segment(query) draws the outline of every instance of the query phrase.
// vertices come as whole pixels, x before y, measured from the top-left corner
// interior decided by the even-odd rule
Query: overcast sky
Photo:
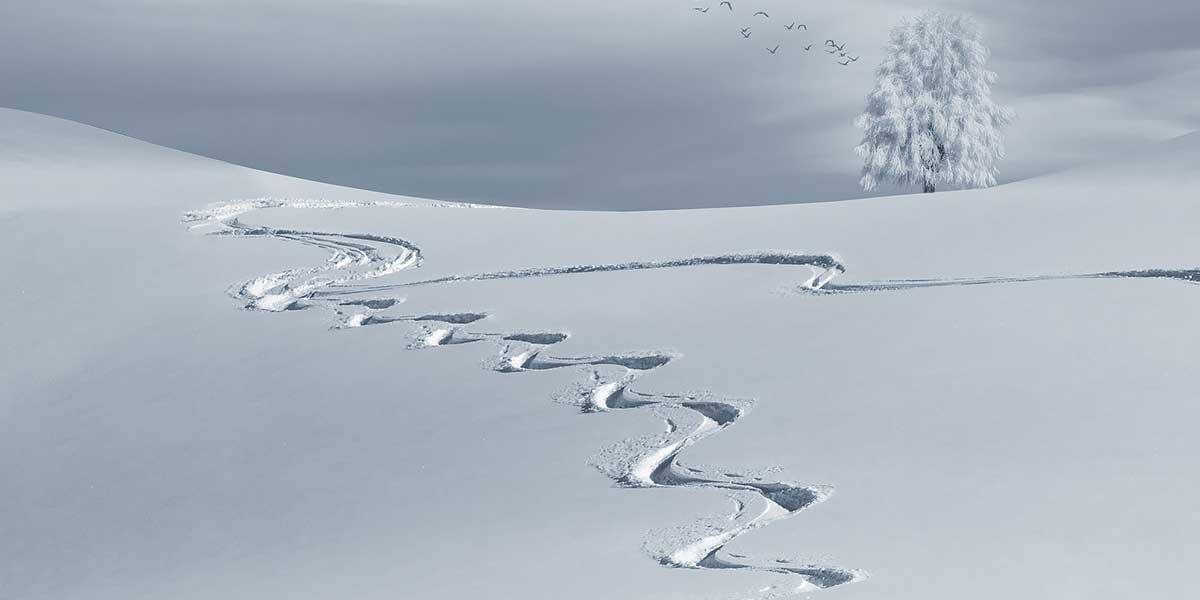
[[[884,1],[735,0],[732,14],[713,0],[123,0],[6,0],[0,4],[0,105],[78,120],[150,141],[258,168],[341,184],[442,199],[567,208],[634,209],[803,202],[860,196],[853,119],[861,109],[890,26],[929,7],[972,13],[985,29],[999,78],[995,94],[1019,112],[1008,136],[1009,158],[1002,165],[1002,181],[1024,178],[1200,129],[1200,3],[1195,0],[980,0]],[[861,61],[844,68],[819,50],[824,38],[844,40]],[[808,25],[807,33],[782,28],[795,19]],[[737,32],[745,24],[754,26],[750,41]],[[750,16],[757,9],[771,13],[770,22]],[[712,6],[705,15],[692,6]]]

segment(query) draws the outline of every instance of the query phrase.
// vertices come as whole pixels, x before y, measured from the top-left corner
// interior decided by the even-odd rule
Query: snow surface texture
[[[726,490],[736,509],[717,526],[710,520],[671,530],[659,530],[644,543],[649,554],[665,566],[694,569],[743,569],[795,575],[803,579],[792,591],[830,588],[865,578],[865,572],[825,565],[795,564],[787,557],[755,562],[724,551],[725,546],[742,534],[796,513],[830,497],[832,487],[768,481],[762,477],[681,467],[679,457],[686,448],[740,420],[752,403],[746,400],[718,398],[707,394],[647,394],[630,389],[637,376],[668,366],[675,356],[670,353],[631,353],[583,357],[559,357],[546,354],[546,348],[566,340],[569,334],[528,332],[482,333],[462,328],[488,318],[485,312],[409,315],[381,313],[406,301],[403,297],[377,297],[392,286],[368,286],[368,281],[420,266],[423,253],[414,243],[395,237],[356,233],[332,233],[245,225],[238,218],[251,210],[278,208],[344,209],[382,204],[300,199],[236,201],[185,214],[183,223],[217,226],[216,235],[259,236],[296,242],[331,252],[323,266],[270,273],[231,288],[231,294],[248,308],[272,312],[321,307],[337,315],[337,329],[408,321],[426,324],[412,348],[470,344],[490,339],[500,342],[500,352],[492,363],[496,372],[515,373],[582,367],[591,372],[567,401],[589,412],[629,409],[648,409],[665,421],[666,433],[621,441],[602,451],[593,464],[622,487],[699,487]],[[460,282],[721,265],[770,265],[807,267],[809,272],[799,288],[817,292],[846,267],[833,255],[775,252],[753,252],[676,259],[635,261],[614,264],[549,267],[450,276],[401,284],[408,287]],[[355,299],[362,293],[374,294],[369,300]]]
[[[1187,597],[1199,531],[1194,357],[1200,353],[1196,276],[1200,207],[1188,196],[1200,183],[1200,135],[1174,140],[1121,161],[985,190],[811,205],[630,214],[467,209],[293,179],[202,159],[57,119],[0,109],[0,243],[7,254],[0,306],[0,596],[36,600],[515,598],[714,600],[800,596],[853,600],[1144,598]],[[218,203],[235,198],[277,198],[236,207]],[[870,577],[820,589],[861,569]]]
[[[216,234],[269,237],[308,245],[331,252],[324,266],[268,274],[234,287],[230,293],[247,307],[271,312],[320,307],[337,314],[337,329],[401,322],[427,323],[410,348],[448,346],[492,340],[500,344],[499,354],[490,363],[497,372],[514,373],[583,367],[589,376],[563,399],[589,413],[632,408],[652,412],[666,424],[664,433],[622,440],[601,451],[592,464],[622,488],[696,487],[726,490],[735,508],[726,519],[703,519],[690,525],[653,531],[644,544],[647,553],[664,566],[691,569],[742,569],[798,575],[804,583],[789,587],[791,593],[803,593],[866,579],[866,571],[826,565],[798,564],[791,557],[753,561],[725,550],[727,545],[743,534],[799,512],[829,498],[833,486],[767,481],[763,477],[681,466],[680,455],[690,446],[740,421],[754,402],[717,397],[707,393],[642,393],[631,388],[638,376],[667,366],[676,357],[671,353],[632,353],[579,357],[548,356],[546,349],[569,338],[567,333],[508,332],[486,333],[464,328],[487,319],[487,312],[410,315],[395,315],[384,312],[404,302],[405,298],[378,295],[406,288],[452,283],[720,265],[767,265],[808,267],[811,273],[797,285],[797,291],[828,294],[877,292],[923,288],[1102,278],[1158,278],[1200,283],[1200,269],[1146,269],[1055,275],[898,280],[839,285],[831,280],[847,268],[835,255],[783,252],[757,252],[592,265],[569,265],[453,275],[373,287],[369,281],[422,265],[422,252],[416,245],[401,238],[358,233],[331,233],[245,225],[237,218],[250,210],[273,208],[353,208],[373,205],[319,200],[302,199],[290,201],[237,201],[184,216],[185,224],[201,219],[221,227]]]

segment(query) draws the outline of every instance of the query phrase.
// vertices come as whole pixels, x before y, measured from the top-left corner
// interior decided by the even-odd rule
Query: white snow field
[[[1195,357],[1200,354],[1199,136],[1180,138],[1126,160],[986,190],[792,206],[640,213],[557,212],[465,206],[366,192],[273,175],[169,150],[75,123],[0,109],[0,320],[0,599],[726,599],[757,598],[1045,600],[1187,597],[1200,531]]]

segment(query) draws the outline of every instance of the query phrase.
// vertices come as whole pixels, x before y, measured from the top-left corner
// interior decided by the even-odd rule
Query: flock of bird
[[[853,63],[858,61],[860,57],[851,55],[845,50],[846,42],[839,43],[832,39],[826,39],[822,47],[826,53],[835,57],[841,66],[846,67]],[[807,24],[794,21],[782,27],[787,30],[797,32],[801,30],[808,32]],[[724,8],[731,14],[735,11],[732,0],[722,0],[717,9]],[[741,27],[741,35],[743,39],[751,39],[754,33],[753,26]],[[753,13],[750,17],[755,18],[761,17],[764,22],[771,20],[770,14],[760,10]],[[777,44],[773,47],[768,47],[764,50],[771,55],[778,55],[781,45]],[[697,13],[706,14],[710,11],[711,7],[705,6],[698,6],[691,9]],[[807,52],[812,50],[815,44],[811,43],[800,47]]]

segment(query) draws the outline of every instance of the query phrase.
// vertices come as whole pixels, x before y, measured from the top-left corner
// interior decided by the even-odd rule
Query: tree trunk
[[[927,180],[924,184],[924,193],[931,193],[935,192],[935,185]]]

